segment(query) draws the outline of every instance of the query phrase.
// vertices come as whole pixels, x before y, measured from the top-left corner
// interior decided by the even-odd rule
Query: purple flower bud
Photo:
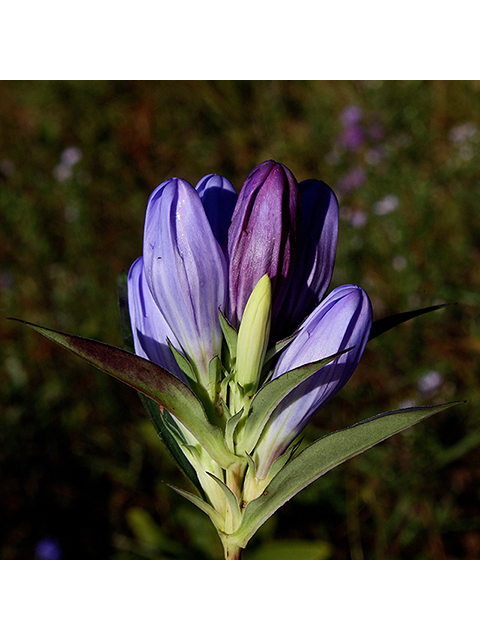
[[[280,313],[281,325],[277,322],[276,339],[290,335],[298,326],[315,308],[323,297],[330,283],[334,265],[338,233],[338,203],[334,193],[324,182],[317,180],[305,180],[299,184],[302,200],[302,204],[297,253],[289,288]]]
[[[209,383],[208,364],[220,351],[223,337],[219,321],[218,309],[225,310],[227,279],[227,269],[225,257],[213,233],[199,195],[189,183],[181,179],[173,178],[161,184],[151,195],[148,203],[145,224],[143,253],[145,277],[153,298],[184,352],[196,370],[200,382],[207,388]]]
[[[255,456],[258,466],[256,475],[260,478],[265,477],[274,461],[280,456],[299,434],[318,410],[336,394],[346,383],[353,373],[362,355],[369,336],[372,320],[371,304],[367,295],[361,288],[353,285],[343,285],[331,292],[306,320],[301,327],[297,336],[281,355],[273,373],[273,378],[304,364],[322,359],[346,349],[353,348],[334,360],[298,386],[276,408],[260,439],[255,451]]]
[[[226,251],[226,245],[228,229],[237,199],[237,193],[233,185],[227,178],[214,174],[210,174],[201,179],[198,183],[195,188],[201,199],[211,227],[215,237],[222,248]]]
[[[168,339],[176,349],[181,350],[180,346],[153,298],[145,278],[143,266],[143,258],[141,257],[134,262],[129,271],[127,284],[129,312],[134,343],[135,353],[161,366],[182,380],[185,379],[176,361],[168,344]]]
[[[292,173],[281,164],[270,160],[262,163],[254,169],[245,182],[239,195],[228,234],[228,253],[230,265],[229,280],[229,313],[231,322],[238,327],[246,304],[256,284],[266,273],[272,282],[272,323],[280,311],[289,284],[296,246],[296,221],[300,206],[300,194],[298,185]]]

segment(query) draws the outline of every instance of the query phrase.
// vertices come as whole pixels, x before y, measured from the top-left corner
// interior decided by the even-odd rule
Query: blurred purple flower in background
[[[62,559],[62,552],[60,544],[57,538],[53,537],[46,537],[38,541],[35,548],[35,555],[37,559],[42,560],[58,560]]]
[[[344,194],[355,190],[362,186],[365,182],[367,176],[366,171],[362,166],[357,166],[340,178],[337,184],[337,189],[340,194]]]
[[[351,105],[342,111],[340,118],[343,125],[343,128],[340,134],[340,143],[348,150],[355,151],[361,148],[365,141],[365,133],[361,121],[363,117],[363,112],[361,108],[355,105]]]

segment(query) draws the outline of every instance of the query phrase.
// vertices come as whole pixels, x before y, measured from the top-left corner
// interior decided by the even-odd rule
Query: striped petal
[[[144,262],[145,276],[152,295],[186,356],[194,367],[199,380],[207,388],[209,383],[208,365],[212,358],[220,353],[222,337],[218,314],[219,308],[224,311],[226,296],[227,270],[225,257],[213,233],[199,195],[189,183],[176,177],[161,184],[151,195],[147,208],[144,236]]]

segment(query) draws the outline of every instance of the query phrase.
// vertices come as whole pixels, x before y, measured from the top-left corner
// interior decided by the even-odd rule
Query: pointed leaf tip
[[[368,340],[371,340],[400,324],[424,314],[449,306],[454,305],[458,303],[443,303],[445,304],[436,305],[425,308],[395,314],[373,321]]]

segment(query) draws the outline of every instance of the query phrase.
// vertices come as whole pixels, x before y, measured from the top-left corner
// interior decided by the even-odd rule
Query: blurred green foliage
[[[166,82],[0,82],[0,547],[2,559],[35,559],[41,540],[55,538],[66,559],[220,559],[222,547],[208,518],[165,486],[162,480],[189,488],[150,426],[136,393],[6,317],[11,316],[121,346],[116,299],[116,277],[141,254],[144,212],[149,193],[166,178],[177,175],[194,183],[211,171],[228,176],[238,189],[255,165],[270,157],[287,165],[299,179],[321,178],[336,190],[341,206],[340,238],[332,287],[349,282],[362,285],[371,296],[376,317],[442,302],[459,303],[405,324],[371,342],[350,384],[314,419],[305,440],[408,403],[429,404],[458,400],[468,401],[382,444],[327,474],[282,508],[254,537],[244,558],[480,559],[480,404],[478,394],[480,339],[480,82],[322,82],[302,81]]]

